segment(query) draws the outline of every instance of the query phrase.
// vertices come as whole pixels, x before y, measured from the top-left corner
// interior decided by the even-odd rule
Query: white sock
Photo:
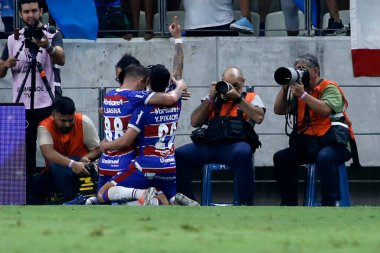
[[[108,197],[110,201],[129,201],[137,199],[133,197],[135,188],[128,188],[121,186],[115,186],[108,189]]]
[[[139,200],[145,191],[145,189],[133,189],[133,199]]]
[[[169,199],[169,204],[172,205],[178,205],[176,201],[175,200],[175,196],[173,196],[173,197]]]
[[[96,196],[91,196],[93,197],[90,197],[86,200],[85,205],[94,205],[99,204],[99,202]]]

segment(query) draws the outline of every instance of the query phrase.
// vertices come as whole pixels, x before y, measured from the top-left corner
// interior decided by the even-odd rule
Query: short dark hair
[[[157,65],[153,65],[148,67],[149,71],[150,86],[152,90],[152,91],[159,92],[164,92],[167,87],[168,87],[170,78],[170,73],[167,68],[166,69],[164,65],[158,64]]]
[[[133,64],[140,64],[139,60],[135,58],[135,57],[130,54],[127,53],[123,55],[117,63],[115,67],[122,69],[122,70],[128,66],[128,65]]]
[[[71,98],[62,96],[56,99],[53,104],[53,111],[59,113],[63,115],[72,115],[74,114],[76,110],[74,102]]]
[[[125,67],[123,71],[124,73],[124,77],[142,78],[145,79],[148,77],[148,71],[145,67],[140,64],[131,64],[126,67]]]
[[[21,11],[22,9],[22,5],[24,4],[33,3],[37,3],[39,7],[40,8],[41,8],[41,4],[40,0],[19,0],[18,3],[18,10]]]
[[[131,64],[135,64],[140,65],[140,64],[139,60],[138,60],[130,54],[127,53],[122,56],[122,57],[117,63],[115,67],[118,68],[120,68],[122,70],[117,77],[119,81],[120,84],[122,84],[124,80],[125,72],[124,74],[124,69]]]

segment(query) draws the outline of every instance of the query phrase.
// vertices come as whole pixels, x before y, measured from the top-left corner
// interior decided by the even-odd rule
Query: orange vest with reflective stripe
[[[233,103],[233,101],[229,100],[224,103],[223,103],[221,107],[220,114],[221,117],[225,116],[236,117],[238,116],[238,105]],[[256,95],[256,93],[252,92],[247,92],[244,99],[249,103],[251,103],[255,97]],[[215,116],[215,112],[213,109],[213,105],[211,104],[209,108],[209,109],[211,112],[210,116],[209,117],[209,122]],[[243,117],[246,121],[248,118],[248,117],[245,112],[244,114],[243,112]]]
[[[306,103],[302,100],[298,98],[297,123],[297,131],[309,135],[323,136],[330,129],[331,125],[331,121],[329,116],[323,116],[309,109],[309,122],[306,121],[305,117]],[[348,124],[350,132],[350,136],[354,139],[354,136],[350,121],[345,111],[348,105],[347,100],[342,90],[337,83],[329,80],[323,80],[320,84],[313,89],[309,94],[315,98],[320,99],[322,95],[324,89],[330,84],[331,84],[337,87],[343,98],[344,104],[343,113],[346,120]]]
[[[40,125],[46,128],[52,136],[54,149],[59,153],[65,156],[74,157],[82,157],[86,155],[89,151],[83,142],[83,128],[82,113],[75,113],[74,124],[72,130],[68,133],[61,133],[56,127],[53,121],[53,117],[51,116],[42,121]]]

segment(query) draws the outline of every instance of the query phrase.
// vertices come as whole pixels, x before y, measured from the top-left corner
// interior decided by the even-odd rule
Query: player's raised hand
[[[175,38],[180,38],[181,36],[181,26],[179,25],[177,16],[174,16],[174,20],[172,24],[171,23],[168,29],[171,35]]]

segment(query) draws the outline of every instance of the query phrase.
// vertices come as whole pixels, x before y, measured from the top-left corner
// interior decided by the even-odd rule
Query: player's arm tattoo
[[[175,46],[175,53],[173,63],[173,75],[176,80],[178,80],[182,79],[183,65],[184,56],[183,53],[183,47],[182,43],[176,43]]]

